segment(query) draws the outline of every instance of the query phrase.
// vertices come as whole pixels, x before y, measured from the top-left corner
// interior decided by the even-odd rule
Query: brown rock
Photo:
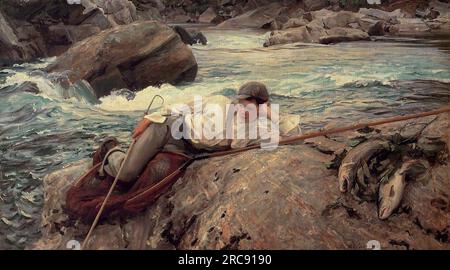
[[[201,23],[214,23],[212,22],[216,19],[217,15],[215,11],[212,7],[210,7],[200,15],[198,21]]]
[[[447,22],[447,24],[450,20],[450,3],[447,2],[447,3],[436,0],[432,0],[429,4],[430,13],[434,13],[436,16],[438,12],[439,13],[437,19],[442,22]]]
[[[83,22],[83,24],[94,25],[98,27],[103,30],[110,28],[117,25],[117,23],[113,20],[112,15],[105,15],[101,10],[97,9],[92,12]]]
[[[351,23],[357,23],[359,20],[359,16],[357,13],[346,11],[341,11],[330,14],[327,16],[321,18],[325,27],[326,28],[330,29],[336,27],[346,27]]]
[[[278,3],[272,3],[247,12],[241,15],[227,20],[217,26],[217,27],[222,28],[261,28],[265,25],[270,23],[275,20],[275,19],[282,11],[287,9]]]
[[[328,34],[326,32],[325,25],[323,24],[323,20],[319,19],[313,19],[307,26],[307,28],[311,36],[311,42],[316,43],[318,43],[320,38]]]
[[[327,36],[326,36],[319,38],[319,43],[324,44],[329,44],[343,42],[355,41],[366,40],[370,40],[370,38],[368,34],[362,30],[350,28],[336,27],[329,30],[327,30]]]
[[[71,184],[75,182],[83,173],[83,172],[88,170],[92,163],[90,160],[84,159],[54,173],[50,174],[45,177],[43,182],[44,188],[44,203],[41,223],[44,230],[49,233],[54,231],[57,229],[56,225],[68,220],[68,217],[63,210],[65,201],[65,195]],[[61,179],[65,179],[62,182]]]
[[[325,9],[309,12],[303,15],[302,19],[290,19],[283,27],[283,31],[277,31],[272,34],[264,45],[267,46],[298,42],[327,44],[347,41],[368,40],[369,38],[366,32],[370,30],[378,21],[364,18],[361,14],[348,11],[343,11],[335,12]],[[290,29],[299,25],[298,29]],[[391,29],[383,26],[383,29]],[[301,27],[306,26],[306,28]]]
[[[48,37],[47,41],[53,45],[70,45],[82,40],[88,37],[97,34],[102,30],[99,27],[91,25],[67,25],[59,24],[57,25],[52,25],[48,27],[48,32],[46,33],[47,39]]]
[[[131,24],[104,31],[95,36],[90,37],[76,44],[57,59],[55,63],[48,68],[50,72],[70,70],[69,78],[72,83],[83,79],[91,83],[98,97],[107,95],[115,88],[141,89],[151,85],[158,85],[162,83],[177,83],[181,81],[191,81],[195,79],[197,68],[197,64],[191,50],[182,42],[180,38],[171,28],[156,21],[146,21]]]
[[[386,33],[385,29],[386,27],[384,22],[383,21],[379,21],[377,22],[369,28],[368,33],[371,36],[382,36]]]
[[[136,8],[132,2],[128,0],[116,0],[112,1],[108,0],[96,0],[91,2],[91,6],[97,6],[97,9],[101,15],[106,16],[113,26],[118,25],[128,24],[133,22],[137,20]],[[93,8],[91,7],[85,7],[88,8]],[[84,12],[89,12],[88,10]]]
[[[0,62],[9,63],[20,61],[29,61],[39,57],[44,57],[58,55],[65,51],[70,45],[91,35],[98,33],[100,29],[106,29],[119,25],[131,23],[137,20],[136,8],[130,0],[89,0],[83,1],[79,4],[69,4],[65,1],[47,1],[35,0],[29,1],[5,0],[0,7],[0,19],[1,23],[0,32],[0,44],[1,48],[0,57]],[[11,32],[17,37],[12,37]]]
[[[394,24],[398,23],[398,19],[401,18],[405,17],[405,16],[400,9],[394,10],[396,11],[389,12],[378,9],[372,8],[366,9],[368,8],[361,8],[358,13],[363,15],[367,17],[379,20],[382,20],[389,23]]]
[[[294,18],[292,18],[287,21],[287,22],[283,24],[282,29],[296,28],[297,27],[306,26],[309,22],[304,19]]]
[[[308,43],[312,42],[312,38],[311,35],[306,26],[301,27],[291,28],[285,30],[272,32],[270,36],[266,42],[264,44],[265,48],[273,45],[284,44],[288,44],[298,42],[303,42]]]

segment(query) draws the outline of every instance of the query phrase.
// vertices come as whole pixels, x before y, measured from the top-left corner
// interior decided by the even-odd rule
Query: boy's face
[[[239,116],[247,122],[255,121],[258,117],[259,110],[259,106],[255,100],[240,100],[239,103],[238,112]]]

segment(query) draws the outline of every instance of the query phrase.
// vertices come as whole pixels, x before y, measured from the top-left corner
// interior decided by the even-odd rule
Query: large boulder
[[[128,88],[136,90],[145,88],[150,85],[158,85],[162,83],[170,83],[174,84],[184,81],[194,81],[197,71],[197,64],[191,49],[182,42],[178,34],[168,26],[155,21],[144,21],[130,24],[103,31],[76,44],[62,55],[58,57],[54,64],[48,67],[48,72],[57,72],[70,71],[68,77],[72,83],[82,80],[88,81],[95,90],[98,97],[107,95],[114,89]]]
[[[333,169],[327,169],[333,159],[346,148],[350,150],[353,139],[369,134],[353,131],[326,138],[309,139],[307,144],[283,146],[273,151],[254,150],[235,155],[194,162],[168,193],[161,197],[143,213],[126,220],[112,220],[100,225],[95,229],[87,248],[92,249],[365,249],[369,240],[379,240],[382,249],[450,249],[449,235],[450,217],[449,200],[450,196],[449,161],[434,164],[426,181],[409,181],[402,205],[398,212],[385,221],[377,219],[377,203],[357,201],[351,194],[342,194],[338,191],[337,172]],[[64,192],[90,164],[86,161],[75,164],[63,170],[52,173],[44,179],[45,201],[43,220],[42,238],[31,247],[37,249],[65,249],[69,240],[83,241],[89,225],[71,222],[60,210],[64,208]],[[422,137],[449,143],[450,114],[380,126],[378,132],[387,135],[400,131],[405,132],[423,130]]]

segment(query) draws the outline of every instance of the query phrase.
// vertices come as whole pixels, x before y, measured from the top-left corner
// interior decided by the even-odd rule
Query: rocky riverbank
[[[143,213],[137,216],[121,220],[110,220],[97,227],[89,244],[88,249],[365,249],[368,240],[379,240],[383,249],[450,249],[449,234],[450,222],[450,185],[449,181],[450,113],[441,115],[380,126],[375,129],[365,129],[309,140],[303,144],[283,146],[274,151],[253,150],[241,154],[196,162],[189,167],[186,173],[174,186]],[[425,180],[409,182],[400,207],[389,219],[382,221],[377,218],[377,206],[375,202],[359,201],[352,195],[339,193],[336,166],[336,157],[340,157],[345,150],[350,150],[360,138],[392,135],[400,131],[400,135],[407,137],[421,131],[416,143],[419,150],[426,154],[431,165]],[[87,232],[88,226],[68,219],[63,210],[65,191],[90,164],[88,160],[71,165],[46,177],[44,181],[45,199],[42,221],[42,238],[30,248],[37,249],[65,249],[68,241],[73,239],[81,241]]]
[[[31,61],[37,58],[59,55],[76,43],[90,36],[98,34],[106,29],[132,23],[136,21],[156,20],[168,23],[204,23],[221,28],[259,28],[272,31],[264,46],[297,42],[308,42],[329,44],[343,41],[366,40],[371,36],[388,35],[418,35],[430,33],[448,33],[450,28],[450,4],[436,0],[428,1],[411,0],[407,1],[392,1],[388,4],[371,6],[365,1],[358,1],[353,4],[340,1],[325,1],[293,0],[277,1],[259,0],[237,1],[213,1],[139,0],[89,0],[47,1],[35,0],[31,1],[5,0],[0,8],[0,67],[23,61]]]

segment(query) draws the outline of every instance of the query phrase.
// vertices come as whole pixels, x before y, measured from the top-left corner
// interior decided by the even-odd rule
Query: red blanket
[[[131,184],[118,183],[108,201],[102,214],[101,218],[133,215],[142,211],[150,205],[174,183],[178,178],[182,176],[183,171],[175,172],[190,159],[187,157],[173,153],[161,152],[154,157],[148,164],[146,168],[137,180],[137,181]],[[73,218],[80,219],[84,222],[89,223],[93,221],[99,210],[114,180],[111,176],[103,180],[97,180],[95,177],[95,169],[92,174],[87,175],[81,179],[70,188],[67,193],[65,210]]]

